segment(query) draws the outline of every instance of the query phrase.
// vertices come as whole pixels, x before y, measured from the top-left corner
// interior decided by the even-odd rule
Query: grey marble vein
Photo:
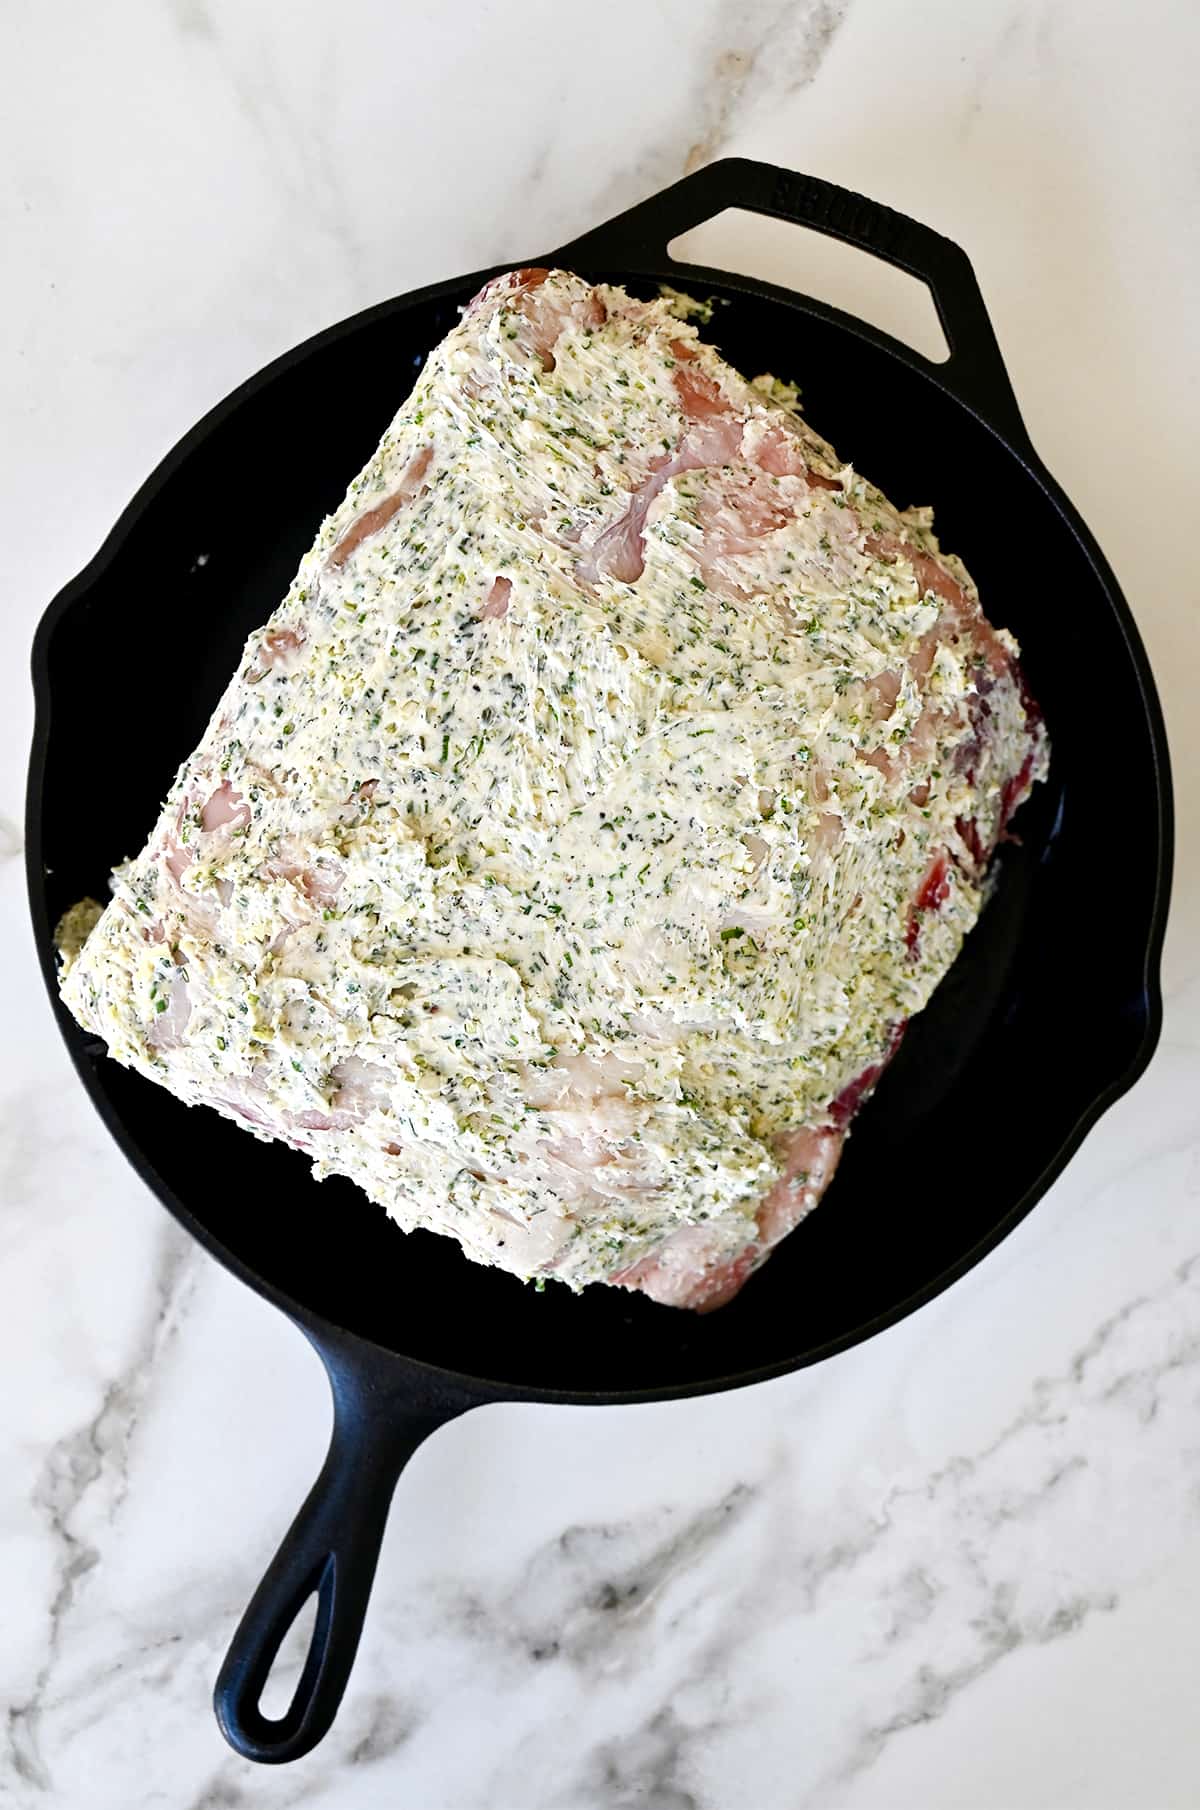
[[[79,1509],[96,1492],[104,1496],[106,1519],[116,1516],[128,1486],[128,1459],[144,1403],[154,1382],[155,1364],[178,1328],[180,1312],[195,1268],[196,1249],[174,1225],[161,1226],[159,1257],[141,1332],[121,1369],[107,1381],[95,1414],[49,1447],[33,1493],[32,1510],[53,1543],[55,1555],[53,1586],[47,1609],[43,1659],[26,1697],[6,1710],[9,1759],[15,1778],[44,1792],[52,1787],[52,1773],[41,1747],[40,1729],[45,1701],[52,1684],[63,1639],[81,1584],[101,1558],[99,1545],[75,1526]]]
[[[717,20],[720,28],[738,41],[715,55],[701,96],[704,131],[691,143],[684,160],[684,174],[701,167],[722,153],[736,129],[747,100],[760,104],[766,91],[777,97],[793,96],[814,81],[845,18],[848,0],[809,0],[809,4],[722,11]]]
[[[998,76],[1017,54],[1028,29],[1029,11],[1025,5],[1013,5],[998,11],[996,18],[989,25],[990,41],[985,52],[979,59],[961,106],[959,137],[965,143],[983,111]]]
[[[198,39],[215,39],[217,35],[216,24],[211,11],[205,0],[170,0],[169,11],[182,34],[194,36]]]
[[[353,1771],[356,1779],[369,1769],[380,1779],[379,1789],[392,1801],[392,1788],[386,1783],[388,1763],[400,1753],[421,1724],[418,1713],[392,1692],[381,1690],[354,1697],[342,1711],[337,1731],[313,1758],[290,1769],[265,1774],[228,1754],[195,1794],[179,1810],[241,1810],[241,1806],[270,1806],[270,1810],[290,1810],[293,1806],[323,1797],[329,1782]]]
[[[634,156],[627,155],[618,139],[597,171],[579,164],[572,172],[572,185],[554,189],[545,208],[551,233],[564,236],[600,221],[728,152],[748,123],[800,94],[817,79],[848,12],[849,0],[743,0],[699,10],[677,52],[688,71],[686,79],[656,96],[654,109],[645,119]],[[536,205],[553,165],[554,127],[538,128],[517,175],[516,191]],[[512,255],[512,228],[507,222],[488,243],[487,256],[493,260]]]
[[[650,1630],[656,1601],[673,1577],[704,1560],[706,1553],[733,1529],[751,1508],[757,1492],[740,1483],[720,1499],[687,1515],[671,1506],[646,1521],[572,1526],[532,1556],[509,1592],[496,1601],[475,1592],[448,1593],[444,1611],[473,1636],[507,1647],[514,1645],[535,1664],[559,1660],[585,1671],[607,1663],[614,1654],[628,1655],[630,1636],[639,1623]]]
[[[810,1801],[822,1803],[828,1791],[844,1786],[876,1763],[894,1736],[937,1720],[948,1712],[964,1689],[990,1673],[1005,1657],[1025,1646],[1046,1644],[1077,1632],[1092,1614],[1113,1612],[1119,1604],[1116,1594],[1107,1593],[1071,1599],[1060,1605],[1041,1627],[1031,1627],[1014,1614],[1012,1586],[997,1586],[985,1613],[971,1622],[982,1649],[973,1660],[945,1669],[927,1663],[917,1667],[905,1690],[902,1706],[885,1720],[865,1727],[844,1763],[826,1777],[822,1790]]]
[[[827,1772],[813,1802],[823,1802],[822,1792],[841,1788],[876,1762],[893,1735],[944,1716],[964,1690],[1023,1645],[1044,1645],[1076,1634],[1091,1616],[1115,1612],[1121,1593],[1094,1579],[1090,1588],[1068,1592],[1031,1611],[1020,1606],[1017,1580],[994,1576],[993,1544],[1004,1525],[1056,1514],[1053,1498],[1089,1469],[1089,1459],[1080,1451],[1060,1454],[1061,1440],[1096,1443],[1087,1419],[1118,1409],[1144,1428],[1155,1418],[1162,1381],[1194,1367],[1200,1357],[1200,1333],[1190,1330],[1152,1361],[1129,1357],[1128,1345],[1141,1346],[1147,1319],[1163,1306],[1161,1296],[1138,1296],[1106,1319],[1058,1376],[1037,1378],[1021,1411],[990,1443],[934,1473],[921,1486],[903,1485],[889,1492],[880,1520],[880,1541],[911,1546],[915,1504],[935,1504],[958,1543],[950,1545],[980,1601],[969,1622],[973,1656],[950,1666],[919,1662],[904,1683],[902,1706],[878,1722],[867,1720],[842,1763]],[[936,1576],[950,1569],[944,1556],[917,1572],[907,1571],[891,1585],[890,1620],[878,1655],[906,1641],[935,1611],[938,1597],[948,1592],[961,1603],[961,1591]],[[1200,1273],[1200,1256],[1180,1264],[1163,1293],[1186,1302]]]
[[[256,33],[247,40],[246,27],[255,23],[249,9],[220,20],[207,0],[172,0],[171,10],[181,37],[216,59],[225,85],[262,148],[273,181],[280,186],[282,206],[301,224],[306,241],[314,225],[340,255],[347,289],[352,291],[362,274],[361,248],[352,230],[353,208],[331,140],[328,114],[318,100],[305,104],[276,78],[273,59]],[[333,64],[342,43],[336,31],[330,35],[326,60]],[[304,265],[305,245],[296,244],[298,268]]]
[[[659,1799],[632,1796],[635,1773],[683,1810],[722,1810],[696,1783],[699,1758],[725,1721],[710,1704],[729,1700],[739,1669],[762,1676],[755,1634],[773,1628],[818,1643],[824,1619],[866,1615],[855,1661],[861,1709],[838,1730],[836,1759],[797,1787],[796,1803],[827,1807],[878,1762],[893,1739],[948,1715],[968,1689],[1017,1651],[1071,1639],[1093,1619],[1119,1610],[1124,1579],[1107,1575],[1103,1550],[1045,1578],[1028,1572],[1028,1558],[1054,1530],[1059,1548],[1081,1510],[1071,1491],[1091,1481],[1087,1452],[1121,1435],[1105,1423],[1119,1415],[1135,1436],[1150,1434],[1165,1381],[1196,1376],[1200,1338],[1189,1326],[1154,1357],[1151,1329],[1168,1303],[1185,1321],[1200,1272],[1200,1257],[1180,1265],[1160,1293],[1136,1297],[1106,1319],[1058,1374],[1036,1379],[1018,1413],[993,1439],[915,1482],[900,1482],[887,1490],[878,1508],[841,1525],[832,1539],[826,1526],[806,1524],[803,1501],[787,1473],[761,1482],[760,1498],[775,1505],[778,1535],[759,1546],[759,1571],[741,1589],[730,1578],[726,1635],[695,1642],[670,1674],[668,1689],[618,1741],[596,1746],[579,1771],[569,1802],[622,1810],[625,1804]],[[711,1687],[704,1726],[683,1723],[676,1705],[699,1687]],[[596,1646],[577,1630],[566,1657],[587,1667],[597,1683]],[[733,1723],[747,1712],[734,1702],[727,1713]],[[1174,1400],[1174,1419],[1191,1407]]]
[[[700,1800],[685,1782],[687,1774],[687,1755],[691,1734],[669,1705],[656,1712],[645,1725],[631,1735],[596,1749],[581,1777],[573,1803],[586,1810],[704,1810]]]
[[[353,1742],[348,1754],[349,1763],[356,1766],[377,1765],[394,1755],[411,1737],[419,1725],[419,1718],[412,1709],[385,1692],[375,1692],[359,1704]]]
[[[837,1508],[807,1500],[804,1408],[739,1482],[696,1509],[667,1504],[627,1518],[575,1523],[499,1570],[484,1559],[470,1578],[432,1574],[398,1598],[382,1579],[370,1636],[337,1728],[311,1763],[260,1783],[232,1755],[212,1772],[185,1810],[227,1810],[249,1801],[278,1810],[302,1801],[329,1810],[343,1802],[374,1807],[367,1775],[380,1781],[440,1776],[429,1756],[457,1745],[462,1701],[487,1718],[474,1787],[440,1797],[431,1785],[424,1803],[505,1810],[624,1810],[640,1803],[680,1810],[732,1810],[710,1787],[709,1754],[760,1721],[798,1744],[790,1810],[841,1803],[899,1742],[952,1716],[973,1687],[1018,1652],[1077,1639],[1095,1619],[1117,1614],[1132,1578],[1129,1563],[1093,1537],[1076,1550],[1074,1527],[1094,1514],[1097,1455],[1142,1440],[1140,1466],[1178,1463],[1190,1417],[1200,1349],[1194,1314],[1199,1257],[1111,1313],[1056,1372],[1036,1378],[1002,1429],[949,1461],[871,1485],[850,1480]],[[178,1643],[157,1655],[139,1646],[117,1698],[131,1715],[148,1687],[194,1696],[220,1653],[189,1611]],[[840,1655],[834,1676],[824,1677],[820,1654],[829,1641]],[[94,1676],[75,1685],[89,1703],[101,1686]],[[1047,1574],[1036,1556],[1049,1547],[1059,1556]],[[781,1686],[792,1677],[787,1737]],[[810,1730],[820,1702],[826,1708],[819,1738]],[[164,1600],[152,1625],[178,1615]],[[150,1685],[161,1663],[171,1683]]]
[[[258,1775],[247,1766],[228,1760],[203,1786],[197,1794],[181,1806],[181,1810],[238,1810],[263,1803],[263,1794],[258,1782]],[[296,1770],[290,1775],[274,1775],[270,1800],[271,1810],[290,1810],[291,1806],[301,1803],[310,1795],[310,1783]]]

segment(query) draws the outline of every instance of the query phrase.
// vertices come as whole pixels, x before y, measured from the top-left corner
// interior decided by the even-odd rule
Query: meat
[[[457,1239],[469,1257],[539,1282],[610,1283],[704,1312],[726,1303],[829,1188],[852,1123],[980,913],[988,864],[1013,813],[1047,769],[1047,736],[1007,633],[988,624],[966,569],[939,548],[927,513],[900,512],[831,451],[777,385],[746,382],[669,309],[563,273],[529,268],[491,282],[432,356],[376,452],[318,535],[279,611],[255,635],[140,855],[115,873],[112,900],[86,939],[64,946],[63,998],[118,1059],[180,1096],[307,1154],[316,1175],[348,1174],[403,1227],[426,1226]]]
[[[751,1273],[817,1203],[833,1176],[844,1142],[845,1132],[833,1125],[784,1134],[776,1147],[782,1166],[779,1178],[759,1202],[741,1248],[731,1254],[702,1226],[686,1225],[669,1234],[648,1257],[608,1278],[613,1283],[640,1290],[661,1303],[707,1312],[727,1303],[737,1294]]]
[[[380,502],[368,508],[352,522],[329,555],[329,564],[336,568],[342,567],[362,542],[380,533],[418,493],[432,456],[432,448],[422,447],[413,455],[394,490]],[[283,635],[267,637],[267,645],[274,651],[284,639]]]

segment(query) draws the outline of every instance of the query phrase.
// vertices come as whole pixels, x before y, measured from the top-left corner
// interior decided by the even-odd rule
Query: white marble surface
[[[0,491],[5,546],[0,781],[5,1039],[0,1057],[0,1561],[4,1583],[0,1803],[20,1807],[560,1810],[891,1810],[1195,1806],[1200,1792],[1193,1699],[1200,1658],[1200,987],[1193,443],[1200,374],[1200,155],[1194,98],[1200,19],[1187,0],[934,0],[920,8],[890,0],[431,3],[132,0],[101,9],[70,1],[3,11]],[[1161,681],[1174,742],[1181,838],[1161,1053],[1036,1212],[984,1266],[916,1318],[821,1369],[737,1396],[632,1411],[483,1410],[438,1435],[402,1479],[358,1666],[335,1733],[296,1767],[259,1773],[223,1747],[206,1702],[225,1639],[321,1455],[329,1418],[319,1367],[287,1326],[186,1242],[122,1164],[70,1073],[32,966],[17,831],[30,717],[26,649],[41,607],[88,558],[139,481],[198,415],[252,369],[320,326],[415,283],[548,246],[708,158],[734,150],[831,176],[927,219],[970,248],[1036,444],[1094,525],[1131,598]],[[921,312],[866,259],[831,259],[795,232],[728,222],[706,231],[706,255],[764,267],[898,328]]]

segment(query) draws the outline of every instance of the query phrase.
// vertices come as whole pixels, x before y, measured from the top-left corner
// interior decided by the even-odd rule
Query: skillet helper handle
[[[918,221],[828,181],[749,159],[729,158],[712,163],[580,237],[555,255],[565,264],[629,270],[671,268],[685,276],[690,267],[669,257],[667,248],[674,239],[731,207],[778,218],[822,232],[894,265],[925,283],[931,292],[949,348],[949,360],[939,364],[891,342],[980,417],[1027,453],[1032,450],[971,263],[957,244]]]
[[[225,1740],[244,1758],[263,1763],[283,1763],[303,1756],[325,1736],[334,1719],[355,1660],[393,1491],[402,1468],[426,1437],[462,1410],[459,1404],[435,1409],[411,1408],[375,1391],[352,1361],[336,1360],[323,1351],[334,1396],[334,1426],[324,1466],[237,1627],[214,1688],[214,1709]],[[290,1705],[282,1717],[268,1718],[260,1708],[260,1697],[285,1636],[315,1591],[318,1611],[308,1652]]]

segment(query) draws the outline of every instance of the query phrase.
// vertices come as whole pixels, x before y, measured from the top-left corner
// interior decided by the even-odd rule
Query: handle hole
[[[770,281],[838,307],[878,327],[937,364],[951,356],[930,291],[924,282],[872,255],[812,229],[732,207],[673,241],[668,248],[670,258]],[[772,374],[786,380],[802,380],[802,372],[778,371]]]
[[[292,1708],[314,1638],[319,1607],[319,1593],[315,1587],[302,1605],[281,1641],[261,1691],[258,1706],[260,1714],[270,1722],[283,1722]]]

